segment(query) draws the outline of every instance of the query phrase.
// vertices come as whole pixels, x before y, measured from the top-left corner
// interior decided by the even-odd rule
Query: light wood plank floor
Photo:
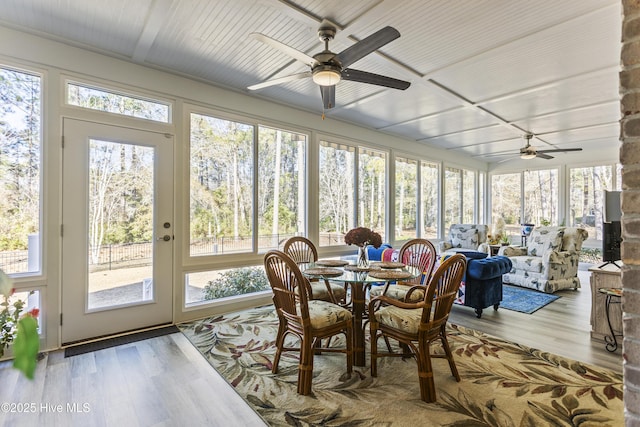
[[[64,359],[63,351],[50,352],[39,364],[34,382],[26,380],[6,362],[0,362],[0,404],[5,404],[0,412],[0,426],[177,426],[182,425],[205,426],[257,426],[265,424],[257,416],[181,334],[174,334]],[[500,309],[496,312],[491,308],[485,310],[481,319],[476,319],[473,308],[454,306],[451,316],[452,322],[526,345],[621,372],[622,368],[621,350],[613,354],[606,351],[603,343],[590,340],[590,314],[589,272],[580,271],[582,287],[579,291],[562,291],[560,299],[531,315]],[[6,404],[17,413],[6,412]]]

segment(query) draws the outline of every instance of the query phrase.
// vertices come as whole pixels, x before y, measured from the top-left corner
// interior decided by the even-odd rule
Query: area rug
[[[503,287],[503,298],[500,304],[500,308],[531,314],[539,309],[560,298],[560,296],[545,293],[516,286],[512,286],[504,284]]]
[[[433,363],[437,397],[437,403],[427,404],[420,400],[416,363],[414,359],[386,358],[380,359],[377,378],[371,378],[369,358],[365,367],[355,367],[352,376],[346,374],[345,355],[336,353],[326,353],[315,356],[312,396],[301,396],[296,393],[298,357],[296,352],[282,354],[278,375],[271,372],[278,321],[272,305],[179,325],[180,329],[209,362],[268,424],[275,426],[495,426],[573,426],[579,425],[623,426],[623,376],[614,372],[513,343],[459,326],[450,326],[448,332],[456,363],[462,379],[459,383],[452,377],[446,359],[435,359]],[[343,345],[339,340],[334,340],[332,345]],[[434,353],[442,349],[433,344]]]

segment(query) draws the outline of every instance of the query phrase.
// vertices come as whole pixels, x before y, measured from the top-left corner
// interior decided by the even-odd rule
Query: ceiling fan
[[[399,37],[400,33],[395,29],[388,26],[372,34],[337,54],[329,50],[329,42],[334,39],[336,32],[336,27],[324,19],[318,31],[318,36],[325,46],[324,50],[312,56],[306,54],[267,36],[259,33],[251,33],[252,37],[279,50],[283,53],[310,66],[309,71],[270,80],[250,86],[246,89],[255,90],[296,80],[310,77],[319,86],[325,110],[335,107],[335,85],[342,80],[346,80],[405,90],[410,86],[410,82],[359,70],[347,68],[352,64]]]
[[[567,152],[582,151],[582,148],[551,149],[549,150],[538,150],[534,147],[530,145],[530,141],[534,135],[530,133],[524,135],[526,141],[526,145],[520,149],[520,159],[532,159],[536,157],[546,159],[553,159],[553,156],[548,155],[547,153],[556,152]]]

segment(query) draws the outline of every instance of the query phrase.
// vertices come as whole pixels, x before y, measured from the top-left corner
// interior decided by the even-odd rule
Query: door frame
[[[70,118],[63,118],[62,189],[62,233],[61,256],[62,260],[61,283],[61,343],[66,344],[160,325],[171,324],[174,320],[174,276],[173,265],[175,220],[174,215],[174,137],[170,134],[107,123]],[[88,175],[88,142],[91,138],[154,148],[154,191],[152,256],[154,292],[152,300],[139,303],[118,305],[112,308],[88,308]],[[163,235],[170,235],[169,242],[162,239]],[[171,225],[167,230],[163,227],[167,222]]]

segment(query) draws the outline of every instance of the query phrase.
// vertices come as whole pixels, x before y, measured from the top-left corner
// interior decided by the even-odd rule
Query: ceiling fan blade
[[[248,90],[256,90],[288,82],[310,77],[312,75],[310,71],[305,72],[274,79],[253,85],[247,87]]]
[[[310,56],[281,42],[278,41],[260,33],[251,33],[250,36],[257,40],[269,45],[277,49],[293,58],[310,66],[316,61]]]
[[[344,69],[370,53],[376,50],[399,37],[400,37],[400,33],[393,27],[387,26],[353,45],[339,53],[336,57],[341,63]]]
[[[536,152],[540,153],[561,152],[571,152],[582,151],[582,148],[569,148],[565,149],[558,149],[544,150],[540,150]]]
[[[331,109],[335,107],[335,85],[330,86],[319,86],[324,107],[324,109]]]
[[[539,151],[535,153],[537,158],[548,159],[552,159],[555,157],[546,154],[542,152]]]
[[[405,81],[359,70],[349,69],[342,70],[342,79],[346,80],[372,84],[402,90],[407,89],[412,83]]]

